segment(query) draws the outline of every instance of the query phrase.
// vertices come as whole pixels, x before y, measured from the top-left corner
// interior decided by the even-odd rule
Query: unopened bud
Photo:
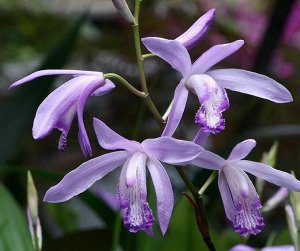
[[[135,20],[135,19],[130,10],[125,0],[112,0],[113,3],[115,7],[118,11],[125,19],[127,21],[131,24],[134,24]]]

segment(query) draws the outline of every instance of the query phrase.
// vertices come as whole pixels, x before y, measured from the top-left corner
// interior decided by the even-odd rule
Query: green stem
[[[213,171],[204,184],[200,189],[198,193],[201,195],[203,195],[206,190],[216,177],[217,176],[217,172],[215,171]]]
[[[114,251],[117,251],[119,246],[120,241],[121,227],[122,219],[120,215],[121,214],[117,214],[115,219],[113,235],[112,249],[110,250]]]

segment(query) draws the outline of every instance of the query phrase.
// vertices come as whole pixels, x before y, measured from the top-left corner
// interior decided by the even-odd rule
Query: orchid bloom
[[[274,80],[263,75],[248,71],[239,69],[230,69],[208,70],[213,66],[239,49],[244,43],[243,39],[230,43],[217,45],[212,47],[204,53],[192,64],[190,56],[187,50],[181,41],[164,39],[157,37],[148,37],[141,40],[148,50],[161,58],[167,62],[175,69],[181,73],[182,78],[175,91],[172,107],[169,114],[166,126],[162,135],[167,136],[173,135],[182,117],[187,101],[189,91],[195,93],[198,97],[201,106],[195,116],[195,122],[199,124],[201,129],[206,132],[219,133],[225,128],[225,121],[222,114],[225,110],[229,108],[229,102],[225,89],[229,89],[235,91],[252,95],[279,103],[283,103],[292,101],[291,95],[286,88]]]
[[[147,202],[146,173],[146,165],[150,173],[156,193],[158,218],[162,233],[165,234],[169,223],[174,203],[172,187],[170,181],[166,172],[160,161],[171,164],[175,164],[191,160],[195,158],[203,148],[192,142],[179,140],[169,137],[161,137],[153,139],[147,139],[140,143],[128,140],[113,131],[101,121],[94,118],[94,127],[100,146],[108,150],[119,150],[90,160],[82,164],[76,169],[67,174],[59,183],[48,190],[43,201],[52,202],[63,202],[81,193],[90,187],[95,182],[119,166],[123,165],[120,176],[117,192],[117,199],[123,214],[123,221],[125,226],[129,231],[134,232],[141,230],[151,234],[152,227],[154,220],[152,212]]]
[[[73,75],[73,78],[60,86],[49,95],[45,99],[38,108],[34,119],[32,131],[33,137],[35,139],[41,139],[47,136],[55,128],[59,129],[62,132],[59,141],[58,148],[62,151],[66,148],[67,140],[67,135],[71,126],[74,116],[77,110],[79,132],[78,137],[81,148],[85,156],[92,155],[92,151],[86,130],[85,129],[83,119],[83,109],[89,95],[98,96],[105,94],[111,91],[116,86],[109,80],[105,79],[102,72],[74,70],[42,70],[33,73],[17,81],[10,86],[10,88],[18,86],[42,76],[59,75],[65,75],[63,74]]]
[[[295,247],[291,245],[281,245],[283,246],[279,246],[265,247],[261,249],[258,250],[262,251],[295,251]],[[256,249],[251,247],[247,245],[241,244],[240,244],[231,248],[229,251],[256,251]]]
[[[244,236],[251,234],[258,234],[262,229],[264,225],[263,219],[259,210],[262,207],[257,193],[253,184],[245,172],[248,172],[258,177],[280,186],[296,191],[300,191],[300,182],[292,175],[282,171],[277,170],[267,165],[262,163],[245,160],[244,159],[250,152],[255,147],[256,143],[254,139],[248,139],[236,145],[231,152],[227,160],[207,150],[202,150],[197,158],[191,161],[190,164],[200,167],[213,170],[218,170],[219,174],[218,183],[227,218],[231,221],[236,232],[237,232]]]

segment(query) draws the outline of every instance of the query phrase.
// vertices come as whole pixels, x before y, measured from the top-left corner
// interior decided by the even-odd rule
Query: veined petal
[[[193,47],[202,40],[208,31],[211,26],[212,25],[215,14],[215,9],[211,9],[206,13],[199,18],[188,30],[178,37],[175,40],[179,42],[184,45],[188,49]]]
[[[249,139],[242,142],[241,142],[234,147],[231,152],[227,160],[234,161],[240,160],[246,157],[256,145],[256,141],[252,139]]]
[[[206,169],[214,170],[218,170],[223,167],[224,167],[225,163],[225,159],[224,159],[216,154],[206,150],[202,150],[198,156],[194,159],[188,162],[190,164]]]
[[[101,79],[92,77],[90,83],[85,88],[82,92],[79,99],[77,109],[78,125],[79,129],[78,138],[81,148],[86,158],[88,153],[91,157],[92,155],[92,151],[88,136],[86,131],[85,128],[83,120],[83,112],[84,106],[88,97],[100,86],[105,84],[105,82],[104,78]]]
[[[189,74],[192,66],[190,57],[188,52],[186,48],[179,42],[174,40],[170,40],[157,37],[145,37],[147,38],[142,38],[142,41],[145,46],[149,51],[158,56],[167,62],[175,69],[180,72],[183,76],[185,76]]]
[[[93,121],[94,127],[94,129],[99,143],[101,147],[108,150],[112,150],[123,149],[132,153],[137,151],[140,150],[140,145],[139,143],[135,141],[131,141],[126,139],[112,130],[104,123],[100,120],[96,118],[95,117]]]
[[[272,168],[272,167],[262,163],[245,160],[240,160],[242,161],[238,161],[235,165],[240,168],[247,172],[251,173],[251,174],[263,179],[264,179],[271,183],[275,184],[279,186],[288,188],[290,190],[296,191],[300,191],[300,181],[298,181],[295,177],[288,173]]]
[[[184,80],[182,80],[176,88],[175,91],[173,101],[174,99],[174,102],[170,111],[167,121],[166,125],[162,134],[162,136],[172,136],[174,133],[179,124],[183,114],[186,104],[188,96],[188,90],[185,85]]]
[[[74,70],[58,70],[54,69],[52,70],[43,70],[37,71],[15,82],[10,86],[10,88],[15,87],[17,86],[33,80],[40,77],[44,76],[57,75],[63,75],[67,74],[80,76],[85,75],[94,75],[98,76],[102,78],[103,77],[103,73],[101,72],[92,71]]]
[[[200,56],[195,62],[192,67],[192,73],[195,74],[200,74],[204,73],[210,68],[227,57],[232,54],[236,51],[241,47],[243,46],[244,42],[243,40],[238,40],[231,43],[217,45],[212,47]]]
[[[145,169],[146,163],[147,155],[141,152],[136,152],[130,159],[128,165],[126,173],[126,183],[127,187],[133,187],[136,183],[137,182],[136,178],[137,174],[137,170],[141,168],[141,171],[144,167]]]
[[[116,151],[118,152],[109,153],[96,158],[90,160],[82,164],[77,168],[69,173],[56,185],[52,187],[47,191],[43,201],[52,202],[61,202],[66,201],[75,196],[81,193],[90,187],[96,181],[100,179],[108,173],[112,171],[119,166],[125,162],[126,158],[128,158],[128,153],[125,151]]]
[[[278,103],[284,103],[294,101],[289,91],[285,87],[274,80],[264,75],[244,70],[238,69],[221,69],[219,70],[213,70],[206,73],[216,80],[218,84],[225,88],[230,90],[248,94],[269,100]]]
[[[154,186],[156,194],[157,204],[157,210],[160,227],[163,235],[166,233],[169,223],[173,209],[174,203],[174,197],[172,188],[171,183],[167,174],[164,168],[161,164],[157,159],[153,157],[154,158],[148,158],[147,164]]]
[[[94,91],[91,95],[92,96],[100,96],[104,95],[108,93],[114,89],[116,87],[114,83],[108,79],[105,79],[105,85],[102,86]]]
[[[203,148],[192,142],[181,140],[176,139],[169,137],[163,136],[158,138],[152,139],[147,139],[141,143],[142,146],[148,154],[149,153],[154,156],[161,161],[171,164],[176,164],[191,160],[197,157]]]

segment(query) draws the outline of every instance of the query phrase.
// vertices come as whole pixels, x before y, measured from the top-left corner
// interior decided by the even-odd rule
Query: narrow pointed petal
[[[206,150],[202,150],[198,156],[194,159],[188,162],[191,164],[201,168],[213,170],[218,170],[224,166],[225,164],[225,159],[224,159],[216,154]]]
[[[184,45],[188,49],[193,47],[197,44],[204,38],[212,24],[214,19],[215,13],[215,9],[211,9],[197,20],[188,30],[178,37],[175,40],[179,42]]]
[[[104,85],[97,89],[92,93],[92,96],[101,96],[106,94],[113,90],[116,86],[115,85],[113,82],[107,79],[105,79],[105,85]]]
[[[246,157],[252,150],[256,145],[256,141],[252,139],[248,139],[236,145],[232,150],[229,157],[228,156],[228,160],[233,161],[234,161],[240,160]]]
[[[235,165],[245,171],[250,173],[271,183],[275,184],[279,186],[288,188],[289,190],[296,191],[300,191],[300,181],[298,181],[295,177],[288,173],[272,168],[272,167],[262,163],[245,160],[238,161]]]
[[[284,103],[294,101],[289,91],[285,87],[274,80],[266,76],[256,73],[244,70],[238,69],[221,69],[219,70],[213,70],[206,73],[216,80],[216,82],[224,88],[230,90],[248,94],[269,100],[278,103]]]
[[[174,197],[172,188],[171,183],[167,174],[164,168],[159,161],[155,158],[149,158],[147,164],[154,186],[156,194],[157,204],[157,210],[160,227],[163,235],[166,233],[170,220],[173,209],[174,203]]]
[[[180,72],[183,76],[186,76],[190,72],[192,64],[191,65],[191,60],[188,52],[186,48],[180,43],[178,41],[165,39],[156,37],[147,37],[142,39],[142,41],[145,46],[149,51],[158,56],[167,62],[175,69]]]
[[[128,157],[128,153],[124,151],[116,151],[118,152],[109,153],[96,158],[90,160],[82,164],[77,168],[69,173],[56,185],[52,187],[47,191],[43,201],[52,202],[61,202],[66,201],[79,194],[83,192],[91,186],[95,182],[103,177],[108,173],[112,171],[119,166],[123,164]]]
[[[226,215],[226,216],[231,222],[234,220],[235,208],[230,190],[225,176],[223,172],[221,170],[219,173],[218,179],[218,183],[219,189],[224,207]]]
[[[188,141],[180,140],[169,137],[163,137],[165,136],[153,139],[147,139],[141,143],[143,148],[147,152],[159,159],[160,161],[165,162],[171,164],[176,164],[188,161],[197,157],[203,148],[192,142]]]
[[[95,75],[101,77],[103,77],[103,73],[101,72],[92,71],[74,70],[58,70],[52,69],[54,70],[43,70],[37,71],[15,82],[10,86],[10,88],[15,87],[17,86],[33,80],[40,77],[44,76],[57,75],[63,75],[67,74],[80,76],[83,75]]]
[[[86,86],[90,84],[91,78],[98,79],[98,77],[79,76],[70,80],[59,87],[49,94],[46,98],[40,105],[37,110],[33,125],[32,131],[34,139],[39,139],[43,138],[49,134],[54,128],[57,128],[64,132],[68,131],[74,115],[73,110],[74,106],[76,110],[75,104],[78,100],[83,90]],[[101,76],[99,79],[104,79]]]
[[[104,78],[100,79],[96,78],[98,79],[91,79],[90,84],[86,86],[86,87],[82,92],[79,99],[77,109],[78,124],[79,130],[78,137],[80,145],[85,157],[89,154],[91,157],[92,155],[92,151],[88,136],[84,125],[83,116],[83,110],[88,97],[100,86],[105,84],[105,82]]]
[[[94,129],[99,143],[101,147],[108,150],[112,150],[123,149],[128,151],[132,153],[133,152],[140,150],[140,144],[137,142],[128,140],[123,137],[112,130],[104,123],[101,120],[94,118],[93,122],[94,126]]]
[[[193,74],[201,74],[205,72],[213,66],[227,57],[232,54],[243,46],[244,42],[243,40],[238,40],[231,43],[217,45],[212,47],[200,56],[192,66],[192,70]]]
[[[179,124],[183,114],[186,104],[188,96],[188,90],[185,85],[184,80],[182,80],[176,88],[175,91],[173,101],[174,99],[174,102],[170,111],[167,121],[166,125],[162,134],[162,136],[172,136],[174,133]]]
[[[207,140],[210,135],[210,132],[206,132],[200,129],[199,129],[193,141],[196,145],[197,144],[201,146],[204,146]]]

